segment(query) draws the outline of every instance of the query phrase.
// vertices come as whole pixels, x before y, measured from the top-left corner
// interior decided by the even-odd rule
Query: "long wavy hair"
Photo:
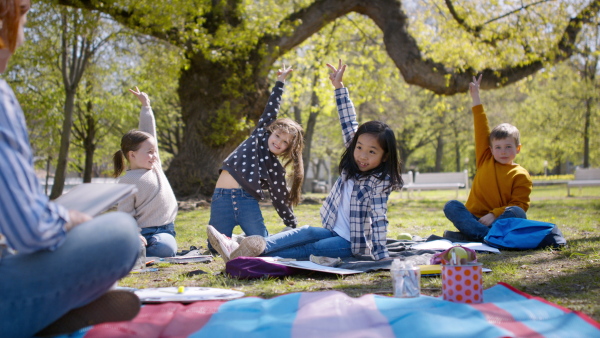
[[[121,143],[121,149],[116,152],[113,156],[113,160],[114,168],[113,177],[118,178],[125,169],[125,160],[129,162],[127,155],[130,151],[136,151],[140,148],[142,143],[148,139],[153,137],[152,135],[146,132],[138,130],[132,130],[122,136]]]
[[[391,182],[391,189],[400,189],[403,185],[403,181],[401,175],[401,163],[397,148],[395,135],[392,129],[386,124],[380,121],[368,121],[359,126],[350,144],[346,149],[341,158],[339,166],[339,172],[341,175],[343,171],[347,171],[347,178],[360,177],[368,176],[372,175],[383,181],[389,175]],[[358,138],[363,134],[371,134],[376,137],[380,146],[384,151],[381,164],[377,167],[365,172],[360,171],[355,159],[354,154]]]
[[[292,135],[292,139],[288,147],[280,156],[284,161],[283,166],[287,167],[291,162],[292,166],[292,172],[291,177],[292,185],[290,191],[290,196],[288,202],[289,206],[295,206],[300,202],[302,186],[304,179],[304,168],[302,155],[304,147],[304,129],[295,121],[288,118],[279,118],[269,125],[267,129],[271,133],[278,130]]]

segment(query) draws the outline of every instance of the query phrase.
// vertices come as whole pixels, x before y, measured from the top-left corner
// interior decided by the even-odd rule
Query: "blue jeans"
[[[102,215],[76,227],[69,231],[63,244],[54,251],[43,250],[30,254],[20,254],[4,256],[0,261],[0,329],[0,335],[4,337],[30,337],[71,310],[87,304],[101,296],[112,287],[115,282],[129,273],[137,258],[140,245],[139,229],[134,219],[126,213],[114,212]]]
[[[176,233],[174,229],[174,224],[172,223],[162,226],[141,228],[141,235],[147,240],[146,252],[146,256],[159,257],[174,257],[177,252],[177,244],[175,239]]]
[[[266,242],[266,248],[261,256],[278,256],[284,258],[293,258],[299,260],[308,260],[310,255],[331,257],[335,258],[340,257],[340,258],[352,256],[351,243],[330,230],[319,227],[310,227],[307,225],[302,227],[287,231],[282,232],[265,238]]]
[[[209,223],[219,232],[231,238],[234,227],[238,224],[247,236],[253,235],[268,236],[268,232],[264,223],[264,219],[258,203],[258,200],[242,189],[230,189],[216,188],[212,196],[211,209],[211,213]],[[212,248],[209,242],[208,247]]]
[[[475,215],[471,214],[462,202],[454,200],[450,200],[444,207],[444,212],[447,218],[453,223],[456,228],[470,240],[481,242],[486,235],[497,220],[508,218],[527,218],[524,210],[517,206],[508,206],[503,213],[492,223],[490,227],[483,225]]]

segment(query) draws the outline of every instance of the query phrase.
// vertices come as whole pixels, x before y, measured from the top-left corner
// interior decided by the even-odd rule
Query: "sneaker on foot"
[[[230,261],[230,255],[233,251],[239,247],[238,243],[230,238],[220,233],[212,226],[208,224],[207,231],[208,239],[213,248],[218,252],[225,262]]]
[[[263,236],[256,235],[252,235],[244,238],[239,245],[239,247],[233,251],[230,255],[230,260],[238,257],[256,257],[263,253],[266,246],[266,242]]]
[[[465,235],[460,232],[456,232],[447,230],[445,230],[442,237],[450,240],[454,242],[459,241],[457,242],[464,241],[469,241],[469,240]]]
[[[69,334],[89,326],[107,322],[115,322],[131,320],[136,317],[140,310],[141,305],[138,296],[133,292],[121,290],[110,290],[102,296],[88,304],[70,311],[37,333],[36,336],[41,337],[47,337],[59,335]]]

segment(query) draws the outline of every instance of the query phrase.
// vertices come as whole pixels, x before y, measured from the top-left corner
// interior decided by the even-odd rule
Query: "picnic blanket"
[[[341,292],[335,291],[292,293],[269,299],[250,297],[229,301],[207,301],[188,304],[170,303],[144,306],[138,316],[132,322],[106,323],[74,333],[68,338],[117,337],[278,337],[446,337],[600,337],[600,324],[584,314],[576,312],[519,291],[507,284],[501,283],[484,291],[484,303],[472,305],[449,302],[437,297],[423,296],[415,298],[396,298],[370,294],[357,298],[352,298]]]

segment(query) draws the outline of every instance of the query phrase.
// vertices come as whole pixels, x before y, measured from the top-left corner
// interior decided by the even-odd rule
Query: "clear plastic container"
[[[394,297],[403,298],[412,298],[420,296],[420,267],[412,265],[412,262],[406,262],[396,259],[392,262],[391,273],[393,283]]]
[[[140,248],[137,260],[133,268],[133,270],[137,270],[144,269],[146,266],[146,247],[144,243],[140,243]]]

